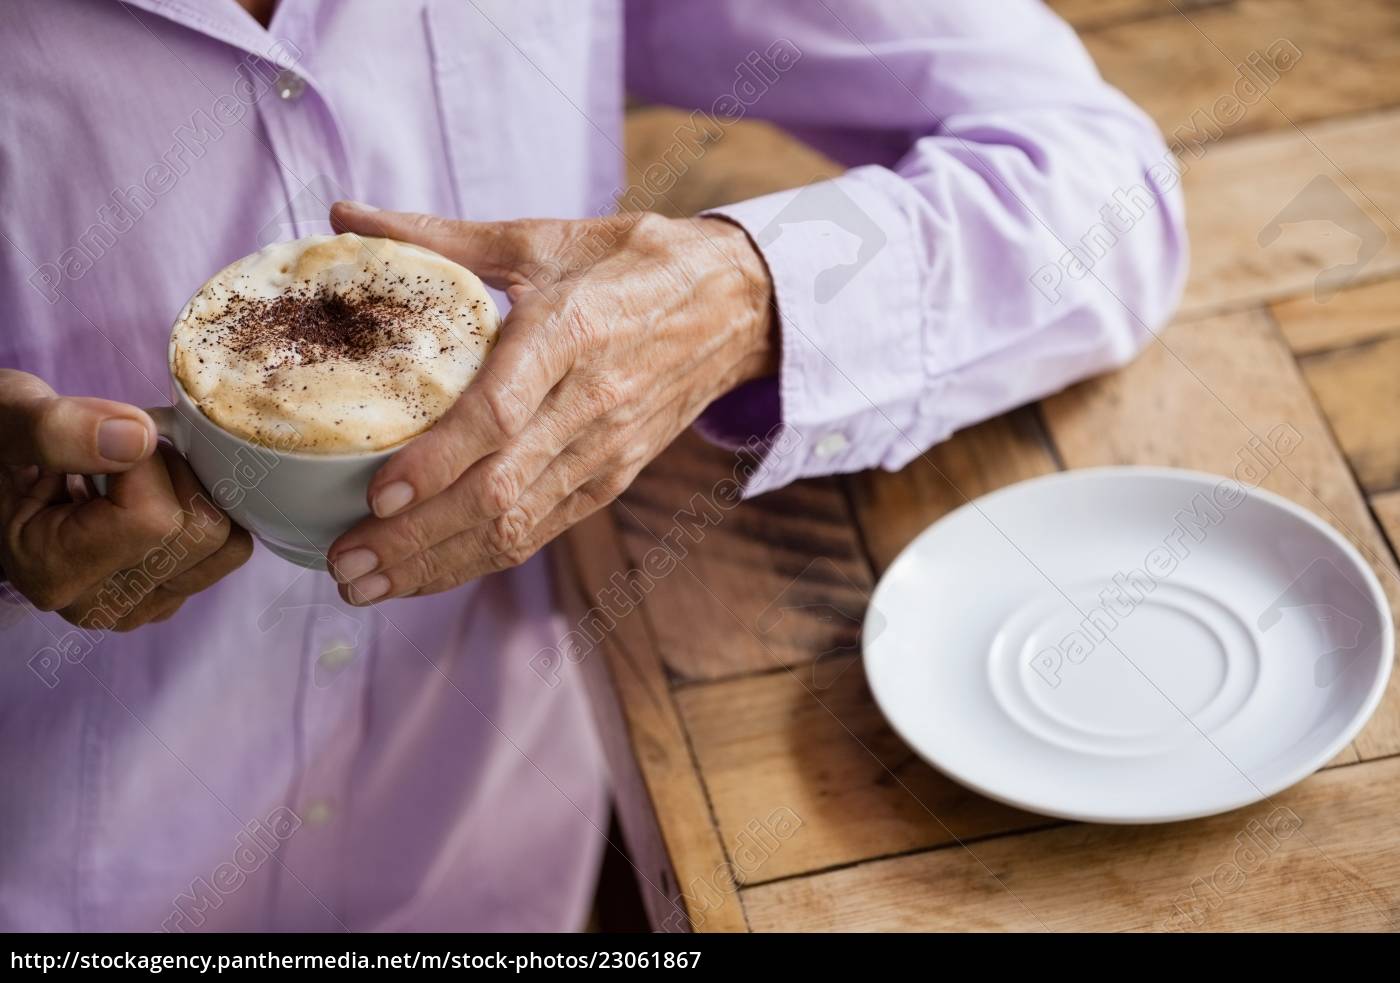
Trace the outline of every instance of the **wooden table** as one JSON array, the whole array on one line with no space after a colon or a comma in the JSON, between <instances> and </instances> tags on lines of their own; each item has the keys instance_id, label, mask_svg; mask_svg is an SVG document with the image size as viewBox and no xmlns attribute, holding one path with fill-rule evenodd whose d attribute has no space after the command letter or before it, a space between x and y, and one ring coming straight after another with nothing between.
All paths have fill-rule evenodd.
<instances>
[{"instance_id":1,"label":"wooden table","mask_svg":"<svg viewBox=\"0 0 1400 983\"><path fill-rule=\"evenodd\" d=\"M1284 37L1304 55L1259 101L1185 162L1193 268L1182 310L1157 344L1126 369L960 433L902 471L808 481L736 506L720 489L736 461L687 434L652 465L614 507L578 528L556 554L570 605L599 638L582 659L616 774L622 827L655 926L699 930L923 930L1392 929L1400 922L1400 672L1368 728L1325 770L1263 805L1199 821L1142 828L1073 824L1008 809L961 788L928 767L891 733L872 702L860 665L857 634L867 597L879 575L914 534L970 497L1053 470L1107 464L1159 464L1230 473L1246 441L1287 422L1304 440L1263 484L1329 520L1367 556L1395 607L1400 591L1400 225L1400 5L1390 0L1204 0L1058 0L1111 81L1143 104L1169 136L1231 89L1238 64ZM680 213L833 174L832 164L761 125L739 124L717 139L661 206ZM1359 241L1325 220L1290 225L1266 248L1257 237L1279 210L1319 175L1346 194L1385 241L1348 285L1324 304L1313 292L1319 270L1355 257ZM627 152L638 170L665 152L679 119L671 110L634 111ZM1263 843L1242 865L1238 847L1279 805L1294 811L1308 834ZM663 574L646 566L665 536L685 549L681 561Z\"/></svg>"}]
</instances>

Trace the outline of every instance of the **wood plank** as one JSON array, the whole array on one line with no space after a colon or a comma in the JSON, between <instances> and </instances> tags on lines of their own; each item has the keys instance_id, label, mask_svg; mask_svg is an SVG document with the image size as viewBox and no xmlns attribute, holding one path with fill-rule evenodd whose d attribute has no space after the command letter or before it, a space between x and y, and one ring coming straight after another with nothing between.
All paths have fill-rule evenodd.
<instances>
[{"instance_id":1,"label":"wood plank","mask_svg":"<svg viewBox=\"0 0 1400 983\"><path fill-rule=\"evenodd\" d=\"M667 554L678 558L673 570L649 580L644 602L655 643L668 669L683 680L700 680L800 664L854 650L872 580L845 495L836 479L805 481L736 505L732 494L735 479L743 476L737 457L687 432L640 475L614 509L622 527L625 552L633 568L651 570Z\"/></svg>"},{"instance_id":2,"label":"wood plank","mask_svg":"<svg viewBox=\"0 0 1400 983\"><path fill-rule=\"evenodd\" d=\"M869 693L857 658L792 672L682 689L676 697L726 842L733 842L745 824L783 804L806 820L799 835L746 882L753 883L900 852L1052 822L1002 807L962 789L922 763L886 726ZM939 469L972 496L1055 469L1031 411L1024 410L965 431L930 452L939 467L922 460L895 474L876 472L853 476L858 511L875 565L881 570L914 534L963 500L938 473ZM1358 761L1356 748L1348 747L1332 764ZM1208 466L1208 462L1184 461L1185 466Z\"/></svg>"},{"instance_id":3,"label":"wood plank","mask_svg":"<svg viewBox=\"0 0 1400 983\"><path fill-rule=\"evenodd\" d=\"M740 505L716 493L724 479L735 477L737 458L687 432L642 473L614 510L624 531L625 547L632 565L641 568L665 540L679 543L680 566L649 589L646 604L658 648L669 671L682 680L701 680L801 663L854 649L871 580L842 486L835 480L806 482ZM685 215L839 174L843 168L766 123L742 121L725 126L652 209L671 215ZM638 187L644 170L686 139L688 113L665 107L642 107L628 113L625 132L630 183ZM709 515L713 521L697 524L696 514Z\"/></svg>"},{"instance_id":4,"label":"wood plank","mask_svg":"<svg viewBox=\"0 0 1400 983\"><path fill-rule=\"evenodd\" d=\"M1389 338L1302 359L1300 365L1363 488L1374 493L1400 487L1400 338Z\"/></svg>"},{"instance_id":5,"label":"wood plank","mask_svg":"<svg viewBox=\"0 0 1400 983\"><path fill-rule=\"evenodd\" d=\"M751 884L966 838L1051 824L1053 820L1012 809L968 791L927 766L890 730L871 699L859 657L849 656L802 669L680 689L676 699L727 844L740 844L743 831L757 818L788 808L801 820L797 833L755 865L736 862L741 882Z\"/></svg>"},{"instance_id":6,"label":"wood plank","mask_svg":"<svg viewBox=\"0 0 1400 983\"><path fill-rule=\"evenodd\" d=\"M1392 548L1392 552L1400 553L1400 490L1371 497L1371 504L1379 522Z\"/></svg>"},{"instance_id":7,"label":"wood plank","mask_svg":"<svg viewBox=\"0 0 1400 983\"><path fill-rule=\"evenodd\" d=\"M744 889L741 895L755 931L1151 931L1155 930L1394 931L1400 926L1400 829L1393 820L1400 808L1400 758L1325 771L1265 803L1223 815L1184 823L1131 827L1075 825L901 857Z\"/></svg>"},{"instance_id":8,"label":"wood plank","mask_svg":"<svg viewBox=\"0 0 1400 983\"><path fill-rule=\"evenodd\" d=\"M691 215L704 210L839 175L844 169L823 155L763 121L743 120L724 126L719 137L703 146L703 155L678 175L675 184L652 204L650 209L673 217ZM693 153L675 154L675 148L692 148L688 122L691 113L667 107L644 107L628 112L624 131L629 187L640 189L646 168L668 156L687 163L693 159Z\"/></svg>"},{"instance_id":9,"label":"wood plank","mask_svg":"<svg viewBox=\"0 0 1400 983\"><path fill-rule=\"evenodd\" d=\"M900 551L932 522L974 498L1001 487L1057 469L1034 408L1024 408L961 431L896 473L873 471L852 476L849 481L856 518L876 573L882 572Z\"/></svg>"},{"instance_id":10,"label":"wood plank","mask_svg":"<svg viewBox=\"0 0 1400 983\"><path fill-rule=\"evenodd\" d=\"M1182 306L1185 315L1311 292L1325 300L1332 281L1317 279L1324 269L1347 266L1367 257L1348 283L1357 285L1400 272L1400 233L1390 219L1400 216L1400 159L1387 151L1400 137L1400 113L1391 112L1371 117L1325 123L1222 143L1191 164L1184 177L1192 265ZM1277 220L1281 231L1268 245L1260 245L1260 235Z\"/></svg>"},{"instance_id":11,"label":"wood plank","mask_svg":"<svg viewBox=\"0 0 1400 983\"><path fill-rule=\"evenodd\" d=\"M1201 158L1186 154L1184 184L1193 257L1182 310L1191 315L1314 291L1316 278L1324 269L1357 261L1366 236L1382 244L1348 282L1356 285L1400 272L1400 232L1386 216L1400 216L1400 161L1386 150L1400 140L1400 113L1305 126L1305 134L1285 125L1279 132L1229 140L1209 147ZM758 121L742 121L726 128L653 207L666 214L681 215L839 174L841 167L772 127ZM676 144L678 129L689 114L661 106L629 112L626 133L631 181ZM1158 50L1175 51L1176 38L1121 42L1110 38L1097 42L1099 57L1131 66ZM1299 194L1307 219L1282 222L1279 237L1262 247L1258 236ZM1243 4L1258 23L1235 32L1243 37L1262 30L1267 42L1277 37L1265 14L1282 0ZM1160 99L1180 91L1183 81L1159 67L1140 86ZM1296 83L1309 61L1306 57L1271 90L1271 96ZM1262 101L1228 132L1231 137L1248 131L1247 123L1268 108ZM1381 74L1400 87L1400 73L1380 73L1371 66L1364 73L1370 93ZM1374 28L1377 38L1400 38L1400 24ZM1349 60L1346 48L1317 61ZM1200 36L1178 16L1179 29ZM1213 48L1212 53L1227 72L1232 70ZM1387 5L1393 16L1400 20L1400 7ZM1333 51L1324 44L1315 55ZM1183 111L1181 106L1158 114ZM1319 87L1309 80L1309 93Z\"/></svg>"},{"instance_id":12,"label":"wood plank","mask_svg":"<svg viewBox=\"0 0 1400 983\"><path fill-rule=\"evenodd\" d=\"M1400 273L1400 232L1388 217L1400 216L1400 161L1386 150L1400 140L1400 112L1312 126L1239 139L1213 146L1199 160L1188 155L1183 178L1193 256L1182 311L1193 315L1316 291L1316 278L1324 269L1357 261L1368 237L1379 247L1343 286L1358 285ZM840 173L838 165L767 125L745 120L728 128L653 207L667 214L686 214ZM633 175L665 154L686 114L671 109L647 108L628 114L628 151ZM1297 198L1307 219L1280 221L1280 235L1266 246L1259 245L1259 234Z\"/></svg>"},{"instance_id":13,"label":"wood plank","mask_svg":"<svg viewBox=\"0 0 1400 983\"><path fill-rule=\"evenodd\" d=\"M1400 74L1391 69L1400 59L1400 7L1389 0L1349 0L1342 15L1333 0L1245 0L1196 10L1176 0L1180 13L1165 1L1140 0L1137 6L1165 8L1165 15L1083 31L1108 20L1123 0L1107 4L1104 19L1078 22L1085 43L1105 78L1141 105L1170 138L1198 112L1209 116L1231 137L1400 105ZM1253 64L1283 38L1300 54L1273 82L1268 75L1256 75ZM1216 108L1218 99L1237 94L1242 97L1237 109ZM1237 84L1242 77L1260 83L1266 99Z\"/></svg>"},{"instance_id":14,"label":"wood plank","mask_svg":"<svg viewBox=\"0 0 1400 983\"><path fill-rule=\"evenodd\" d=\"M1049 6L1064 19L1081 31L1153 17L1181 17L1178 9L1192 11L1205 7L1229 4L1235 0L1048 0Z\"/></svg>"},{"instance_id":15,"label":"wood plank","mask_svg":"<svg viewBox=\"0 0 1400 983\"><path fill-rule=\"evenodd\" d=\"M1250 311L1172 325L1141 357L1124 370L1078 385L1044 402L1046 424L1068 468L1113 464L1157 464L1235 475L1242 462L1261 459L1248 443L1286 425L1297 435L1296 444L1280 464L1258 468L1267 474L1262 484L1321 516L1342 531L1369 560L1396 611L1400 611L1400 575L1360 492L1286 345L1264 312ZM1400 752L1400 673L1395 673L1381 707L1354 744L1361 758L1372 758Z\"/></svg>"},{"instance_id":16,"label":"wood plank","mask_svg":"<svg viewBox=\"0 0 1400 983\"><path fill-rule=\"evenodd\" d=\"M743 931L748 928L721 842L709 818L708 804L644 618L635 609L611 621L611 628L599 636L596 646L571 647L563 657L581 664L613 775L619 817L653 928L660 930ZM604 595L613 586L612 575L627 568L612 515L605 509L576 526L556 544L557 582L574 626L585 625L588 611L614 610ZM536 665L545 678L560 666Z\"/></svg>"},{"instance_id":17,"label":"wood plank","mask_svg":"<svg viewBox=\"0 0 1400 983\"><path fill-rule=\"evenodd\" d=\"M1389 279L1341 291L1325 303L1320 303L1311 292L1271 304L1270 310L1293 351L1298 355L1313 354L1400 333L1400 279Z\"/></svg>"}]
</instances>

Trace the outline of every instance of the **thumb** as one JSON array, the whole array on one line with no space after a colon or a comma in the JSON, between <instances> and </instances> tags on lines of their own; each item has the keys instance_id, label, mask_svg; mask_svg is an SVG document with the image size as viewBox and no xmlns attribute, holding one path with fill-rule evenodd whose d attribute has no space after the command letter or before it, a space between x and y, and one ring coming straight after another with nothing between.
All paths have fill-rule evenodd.
<instances>
[{"instance_id":1,"label":"thumb","mask_svg":"<svg viewBox=\"0 0 1400 983\"><path fill-rule=\"evenodd\" d=\"M330 216L332 226L336 231L393 239L418 245L438 253L468 268L491 286L503 289L518 280L530 262L531 248L527 222L470 222L417 213L380 210L359 202L339 201L332 205Z\"/></svg>"},{"instance_id":2,"label":"thumb","mask_svg":"<svg viewBox=\"0 0 1400 983\"><path fill-rule=\"evenodd\" d=\"M36 465L52 472L83 474L104 474L124 471L151 455L157 444L156 426L144 411L128 404L94 397L58 397L45 382L27 373L0 370L0 462L17 466Z\"/></svg>"}]
</instances>

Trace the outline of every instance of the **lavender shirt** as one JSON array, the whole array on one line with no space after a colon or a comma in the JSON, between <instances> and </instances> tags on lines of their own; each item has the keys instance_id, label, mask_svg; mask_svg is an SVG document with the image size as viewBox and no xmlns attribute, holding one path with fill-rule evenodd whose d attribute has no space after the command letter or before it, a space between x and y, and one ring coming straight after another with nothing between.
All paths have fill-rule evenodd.
<instances>
[{"instance_id":1,"label":"lavender shirt","mask_svg":"<svg viewBox=\"0 0 1400 983\"><path fill-rule=\"evenodd\" d=\"M790 2L351 2L282 0L267 31L227 0L6 0L0 44L0 197L6 208L0 252L0 364L37 373L63 393L101 395L147 406L165 401L167 330L186 298L212 271L274 239L325 231L326 204L338 197L473 219L595 215L619 195L653 206L704 148L693 137L745 117L773 119L854 168L840 179L722 209L748 229L771 265L782 315L782 374L725 397L701 423L712 439L734 442L781 421L783 437L746 489L753 494L800 477L902 463L956 429L1127 359L1171 309L1184 269L1179 198L1165 148L1144 116L1100 80L1071 31L1036 3ZM0 607L0 928L10 930L311 929L570 929L586 916L606 816L605 775L574 669L539 659L564 633L542 559L446 593L358 610L343 605L326 576L301 571L264 552L167 621L122 636L82 632L10 595ZM688 127L641 188L622 189L620 129L624 84L636 96L714 113Z\"/></svg>"}]
</instances>

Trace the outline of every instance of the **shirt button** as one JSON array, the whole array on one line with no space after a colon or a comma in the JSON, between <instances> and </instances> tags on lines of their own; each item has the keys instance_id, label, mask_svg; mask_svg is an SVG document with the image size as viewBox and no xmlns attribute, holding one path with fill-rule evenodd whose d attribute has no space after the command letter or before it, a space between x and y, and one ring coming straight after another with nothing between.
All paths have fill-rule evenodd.
<instances>
[{"instance_id":1,"label":"shirt button","mask_svg":"<svg viewBox=\"0 0 1400 983\"><path fill-rule=\"evenodd\" d=\"M329 802L325 800L317 800L308 804L303 811L302 818L307 825L313 827L325 826L333 817L334 810Z\"/></svg>"},{"instance_id":2,"label":"shirt button","mask_svg":"<svg viewBox=\"0 0 1400 983\"><path fill-rule=\"evenodd\" d=\"M815 456L820 459L828 459L844 451L849 445L848 439L842 434L838 432L833 432L825 435L819 440L814 449Z\"/></svg>"},{"instance_id":3,"label":"shirt button","mask_svg":"<svg viewBox=\"0 0 1400 983\"><path fill-rule=\"evenodd\" d=\"M274 83L275 90L281 99L288 102L294 102L303 94L306 84L304 79L290 70L284 70L278 74Z\"/></svg>"},{"instance_id":4,"label":"shirt button","mask_svg":"<svg viewBox=\"0 0 1400 983\"><path fill-rule=\"evenodd\" d=\"M338 669L354 659L355 655L355 646L350 642L341 640L332 642L323 649L318 658L318 664L327 669Z\"/></svg>"}]
</instances>

